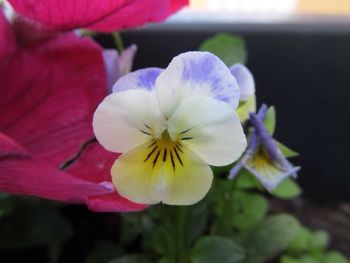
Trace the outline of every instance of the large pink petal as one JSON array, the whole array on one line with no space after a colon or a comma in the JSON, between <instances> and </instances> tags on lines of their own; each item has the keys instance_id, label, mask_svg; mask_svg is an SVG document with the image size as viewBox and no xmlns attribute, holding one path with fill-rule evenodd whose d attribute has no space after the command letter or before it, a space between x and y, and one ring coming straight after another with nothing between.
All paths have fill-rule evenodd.
<instances>
[{"instance_id":1,"label":"large pink petal","mask_svg":"<svg viewBox=\"0 0 350 263\"><path fill-rule=\"evenodd\" d=\"M68 202L85 202L89 196L108 194L114 190L103 184L98 184L79 179L63 172L61 172L46 163L36 159L28 152L9 137L4 134L0 133L0 191L36 196L56 200Z\"/></svg>"},{"instance_id":2,"label":"large pink petal","mask_svg":"<svg viewBox=\"0 0 350 263\"><path fill-rule=\"evenodd\" d=\"M105 150L96 140L85 147L78 159L69 166L66 171L75 176L81 178L97 183L105 182L106 183L111 182L111 177L110 170L113 164L119 155ZM97 212L120 211L138 211L143 209L147 206L139 204L136 204L122 197L116 192L110 194L98 196L92 196L88 199L87 203L90 209Z\"/></svg>"},{"instance_id":3,"label":"large pink petal","mask_svg":"<svg viewBox=\"0 0 350 263\"><path fill-rule=\"evenodd\" d=\"M93 197L89 197L87 201L87 204L90 210L97 212L116 212L114 211L123 212L128 212L144 210L144 209L148 207L146 205L138 204L132 202L122 197L116 192L113 193L104 195L102 195Z\"/></svg>"},{"instance_id":4,"label":"large pink petal","mask_svg":"<svg viewBox=\"0 0 350 263\"><path fill-rule=\"evenodd\" d=\"M88 39L82 39L73 34L63 34L32 45L18 48L16 54L0 57L0 68L1 76L0 89L2 93L0 99L0 130L10 136L24 147L37 158L45 160L55 167L59 167L66 160L71 158L87 140L93 137L91 124L93 112L106 93L106 82L101 49L92 41Z\"/></svg>"},{"instance_id":5,"label":"large pink petal","mask_svg":"<svg viewBox=\"0 0 350 263\"><path fill-rule=\"evenodd\" d=\"M91 0L63 0L59 1L55 0L10 0L9 2L13 5L14 9L21 14L52 28L59 30L67 30L82 27L104 32L111 31L138 26L148 22L157 22L162 21L169 15L188 3L188 0L105 0L101 1Z\"/></svg>"},{"instance_id":6,"label":"large pink petal","mask_svg":"<svg viewBox=\"0 0 350 263\"><path fill-rule=\"evenodd\" d=\"M0 57L1 57L10 53L14 52L16 48L15 39L14 35L8 22L5 18L0 6Z\"/></svg>"}]
</instances>

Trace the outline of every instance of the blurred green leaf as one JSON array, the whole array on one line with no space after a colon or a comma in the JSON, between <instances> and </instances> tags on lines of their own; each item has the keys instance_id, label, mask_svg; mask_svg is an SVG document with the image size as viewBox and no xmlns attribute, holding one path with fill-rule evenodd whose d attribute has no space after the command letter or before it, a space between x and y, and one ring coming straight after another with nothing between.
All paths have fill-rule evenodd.
<instances>
[{"instance_id":1,"label":"blurred green leaf","mask_svg":"<svg viewBox=\"0 0 350 263\"><path fill-rule=\"evenodd\" d=\"M297 220L293 217L289 215L285 214L277 214L269 217L265 219L260 223L256 225L243 234L242 241L247 253L247 259L240 263L260 263L265 262L270 259L274 257L286 249L294 238L297 231L300 226Z\"/></svg>"},{"instance_id":2,"label":"blurred green leaf","mask_svg":"<svg viewBox=\"0 0 350 263\"><path fill-rule=\"evenodd\" d=\"M119 245L110 241L98 241L95 246L94 250L91 251L86 257L85 262L88 263L96 263L107 262L120 256L123 255L124 251Z\"/></svg>"},{"instance_id":3,"label":"blurred green leaf","mask_svg":"<svg viewBox=\"0 0 350 263\"><path fill-rule=\"evenodd\" d=\"M0 219L8 215L13 211L14 206L13 204L13 200L9 194L5 193L0 193Z\"/></svg>"},{"instance_id":4,"label":"blurred green leaf","mask_svg":"<svg viewBox=\"0 0 350 263\"><path fill-rule=\"evenodd\" d=\"M271 193L272 195L281 199L293 199L301 195L302 191L302 190L298 184L292 179L290 178L285 178Z\"/></svg>"},{"instance_id":5,"label":"blurred green leaf","mask_svg":"<svg viewBox=\"0 0 350 263\"><path fill-rule=\"evenodd\" d=\"M270 106L268 110L265 117L264 122L265 125L269 133L272 135L274 134L276 126L276 113L275 108L274 106Z\"/></svg>"},{"instance_id":6,"label":"blurred green leaf","mask_svg":"<svg viewBox=\"0 0 350 263\"><path fill-rule=\"evenodd\" d=\"M290 158L291 158L295 157L299 155L299 153L289 148L281 143L277 141L276 142L278 147L281 151L285 157Z\"/></svg>"},{"instance_id":7,"label":"blurred green leaf","mask_svg":"<svg viewBox=\"0 0 350 263\"><path fill-rule=\"evenodd\" d=\"M242 169L239 173L234 180L238 180L236 182L236 188L239 189L245 189L243 190L250 189L261 189L261 184L258 179L247 170L246 169Z\"/></svg>"},{"instance_id":8,"label":"blurred green leaf","mask_svg":"<svg viewBox=\"0 0 350 263\"><path fill-rule=\"evenodd\" d=\"M313 256L307 255L303 255L303 256L296 258L291 257L287 256L283 256L280 261L280 263L320 263L320 262L312 257Z\"/></svg>"},{"instance_id":9,"label":"blurred green leaf","mask_svg":"<svg viewBox=\"0 0 350 263\"><path fill-rule=\"evenodd\" d=\"M345 256L340 253L336 251L330 251L326 253L322 259L321 258L322 263L349 263L349 261Z\"/></svg>"},{"instance_id":10,"label":"blurred green leaf","mask_svg":"<svg viewBox=\"0 0 350 263\"><path fill-rule=\"evenodd\" d=\"M240 63L245 64L247 59L247 54L244 39L238 36L233 35L224 33L218 33L213 37L206 40L200 45L199 50L202 51L208 51L214 54L220 58L228 67L236 63Z\"/></svg>"},{"instance_id":11,"label":"blurred green leaf","mask_svg":"<svg viewBox=\"0 0 350 263\"><path fill-rule=\"evenodd\" d=\"M173 234L164 227L160 226L162 227L158 227L155 233L154 247L157 252L162 255L165 255L171 258L175 258L176 250L176 248L174 242L174 238Z\"/></svg>"},{"instance_id":12,"label":"blurred green leaf","mask_svg":"<svg viewBox=\"0 0 350 263\"><path fill-rule=\"evenodd\" d=\"M71 224L61 215L55 207L45 204L27 202L23 200L22 201L16 202L14 211L8 216L2 219L0 226L0 248L4 249L17 248L25 248L62 242L68 239L72 236L73 232Z\"/></svg>"},{"instance_id":13,"label":"blurred green leaf","mask_svg":"<svg viewBox=\"0 0 350 263\"><path fill-rule=\"evenodd\" d=\"M191 254L191 258L193 263L211 263L215 262L226 263L233 263L238 262L244 258L244 252L243 248L232 240L227 238L216 236L207 236L198 240L193 249Z\"/></svg>"},{"instance_id":14,"label":"blurred green leaf","mask_svg":"<svg viewBox=\"0 0 350 263\"><path fill-rule=\"evenodd\" d=\"M296 233L294 238L290 244L288 248L288 252L289 251L292 253L297 253L307 251L309 251L310 246L310 242L312 234L310 230L307 228L302 226L300 227L299 227Z\"/></svg>"},{"instance_id":15,"label":"blurred green leaf","mask_svg":"<svg viewBox=\"0 0 350 263\"><path fill-rule=\"evenodd\" d=\"M315 231L311 234L310 243L310 251L317 251L321 250L321 251L326 249L329 243L329 237L328 233L322 230L317 230L319 231Z\"/></svg>"},{"instance_id":16,"label":"blurred green leaf","mask_svg":"<svg viewBox=\"0 0 350 263\"><path fill-rule=\"evenodd\" d=\"M145 256L141 255L136 255L137 254L133 255L127 255L122 257L116 258L108 262L109 263L148 263L152 262L148 260Z\"/></svg>"},{"instance_id":17,"label":"blurred green leaf","mask_svg":"<svg viewBox=\"0 0 350 263\"><path fill-rule=\"evenodd\" d=\"M268 209L268 203L266 199L261 195L256 193L252 193L241 191L234 191L231 202L233 209L233 224L236 228L241 229L246 228L255 224L264 218L267 213Z\"/></svg>"}]
</instances>

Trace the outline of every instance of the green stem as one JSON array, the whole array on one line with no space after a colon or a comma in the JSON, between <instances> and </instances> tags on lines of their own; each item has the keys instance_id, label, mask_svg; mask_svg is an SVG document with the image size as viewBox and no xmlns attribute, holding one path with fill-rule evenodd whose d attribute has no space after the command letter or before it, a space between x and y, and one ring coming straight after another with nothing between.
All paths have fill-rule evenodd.
<instances>
[{"instance_id":1,"label":"green stem","mask_svg":"<svg viewBox=\"0 0 350 263\"><path fill-rule=\"evenodd\" d=\"M176 262L179 263L185 263L187 262L187 258L185 244L186 240L185 239L186 228L187 214L187 209L186 207L178 206L177 209L177 216L176 220L177 236L176 244L177 250L177 258Z\"/></svg>"},{"instance_id":2,"label":"green stem","mask_svg":"<svg viewBox=\"0 0 350 263\"><path fill-rule=\"evenodd\" d=\"M118 51L121 53L124 49L124 45L122 39L122 38L119 32L116 32L112 33L113 38Z\"/></svg>"}]
</instances>

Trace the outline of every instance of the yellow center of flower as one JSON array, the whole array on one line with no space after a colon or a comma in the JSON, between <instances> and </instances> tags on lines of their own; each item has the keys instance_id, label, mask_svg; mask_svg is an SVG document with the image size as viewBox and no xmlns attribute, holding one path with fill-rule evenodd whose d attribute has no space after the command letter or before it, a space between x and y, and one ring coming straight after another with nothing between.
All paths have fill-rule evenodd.
<instances>
[{"instance_id":1,"label":"yellow center of flower","mask_svg":"<svg viewBox=\"0 0 350 263\"><path fill-rule=\"evenodd\" d=\"M166 166L171 166L175 172L178 166L184 166L184 146L182 142L184 140L190 140L194 138L189 136L186 137L186 133L190 130L187 130L181 132L176 140L171 139L171 138L167 130L166 130L161 134L160 138L155 138L152 128L145 124L146 130L140 130L141 132L150 136L151 138L149 144L146 149L143 163L144 162L147 165L151 165L153 169L158 163L162 163Z\"/></svg>"}]
</instances>

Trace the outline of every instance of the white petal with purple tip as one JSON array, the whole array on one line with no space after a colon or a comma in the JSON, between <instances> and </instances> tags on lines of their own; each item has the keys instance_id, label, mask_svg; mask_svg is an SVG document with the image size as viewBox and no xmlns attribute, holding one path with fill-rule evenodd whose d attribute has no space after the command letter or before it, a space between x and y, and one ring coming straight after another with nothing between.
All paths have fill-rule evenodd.
<instances>
[{"instance_id":1,"label":"white petal with purple tip","mask_svg":"<svg viewBox=\"0 0 350 263\"><path fill-rule=\"evenodd\" d=\"M153 90L155 87L155 82L159 75L163 70L164 69L156 68L145 68L147 69L143 69L137 70L126 75L122 77L117 81L113 87L113 92L119 92L128 90L133 89L138 89Z\"/></svg>"},{"instance_id":2,"label":"white petal with purple tip","mask_svg":"<svg viewBox=\"0 0 350 263\"><path fill-rule=\"evenodd\" d=\"M223 62L213 54L206 52L186 52L174 58L169 65L159 76L156 82L156 87L161 110L165 118L170 118L179 104L188 99L213 98L224 102L231 106L232 109L236 109L239 102L239 88L235 79L229 70Z\"/></svg>"}]
</instances>

